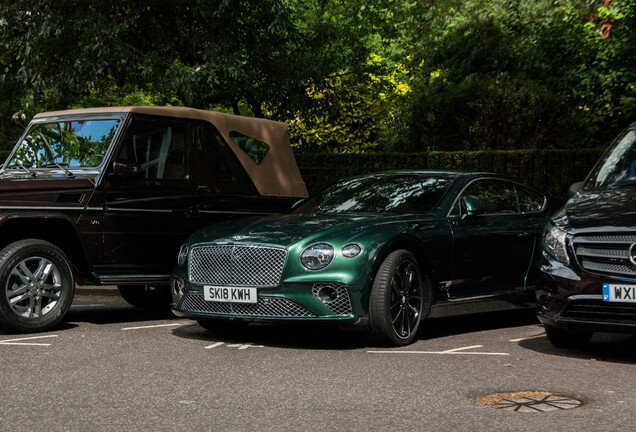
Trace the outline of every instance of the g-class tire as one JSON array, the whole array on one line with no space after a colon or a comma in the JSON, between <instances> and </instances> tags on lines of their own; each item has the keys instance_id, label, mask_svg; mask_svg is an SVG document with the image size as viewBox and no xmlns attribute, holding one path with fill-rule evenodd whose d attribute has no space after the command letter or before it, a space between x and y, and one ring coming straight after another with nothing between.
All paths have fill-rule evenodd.
<instances>
[{"instance_id":1,"label":"g-class tire","mask_svg":"<svg viewBox=\"0 0 636 432\"><path fill-rule=\"evenodd\" d=\"M0 253L0 325L11 330L22 332L37 332L47 330L55 326L64 318L72 303L74 292L74 279L69 260L62 250L50 243L39 239L26 239L9 244Z\"/></svg>"},{"instance_id":2,"label":"g-class tire","mask_svg":"<svg viewBox=\"0 0 636 432\"><path fill-rule=\"evenodd\" d=\"M122 298L131 305L144 309L153 310L168 310L170 305L172 302L172 295L168 285L119 285L117 288Z\"/></svg>"}]
</instances>

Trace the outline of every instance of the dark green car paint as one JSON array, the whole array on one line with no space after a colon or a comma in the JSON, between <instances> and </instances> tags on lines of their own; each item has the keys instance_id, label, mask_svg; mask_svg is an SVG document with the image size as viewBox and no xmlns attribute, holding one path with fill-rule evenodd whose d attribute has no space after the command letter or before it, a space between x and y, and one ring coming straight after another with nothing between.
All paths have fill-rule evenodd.
<instances>
[{"instance_id":1,"label":"dark green car paint","mask_svg":"<svg viewBox=\"0 0 636 432\"><path fill-rule=\"evenodd\" d=\"M257 318L271 320L331 321L364 324L368 323L371 289L377 269L388 254L396 249L406 249L415 255L422 270L433 282L433 309L430 316L436 316L485 310L481 304L487 303L486 309L493 308L527 306L532 302L532 287L526 281L536 241L546 221L545 199L540 211L513 215L499 214L495 215L485 214L469 217L451 213L461 193L468 184L479 179L501 180L490 173L421 172L415 171L405 173L414 176L443 175L452 178L453 182L433 212L401 214L376 213L372 214L313 214L293 213L284 215L244 219L213 225L194 233L188 240L189 248L206 244L259 245L276 246L288 249L288 254L280 284L271 288L258 288L258 297L273 296L284 297L314 313L316 317L296 318ZM336 316L317 298L310 293L312 285L320 282L337 282L345 285L350 296L352 312L349 316ZM221 317L256 320L253 316L219 315L189 311L180 308L180 299L184 293L202 293L202 286L188 282L187 263L173 272L173 281L181 280L185 285L181 293L175 292L174 312L178 315L199 318ZM319 272L307 270L300 264L300 255L304 249L317 243L329 243L336 251L332 264ZM492 243L498 247L508 239L528 238L526 250L513 250L522 243L508 246L503 257L500 250L494 250L489 243L494 234L502 238ZM525 268L514 276L515 283L507 285L495 272L507 273L504 264L522 260L518 268ZM457 273L458 269L473 268L476 261L496 263L478 275ZM355 242L362 246L362 252L354 258L345 258L340 253L342 246ZM469 288L458 291L461 295L453 297L454 285L481 286L477 292L471 293ZM457 244L478 246L462 249ZM527 187L511 182L521 189Z\"/></svg>"}]
</instances>

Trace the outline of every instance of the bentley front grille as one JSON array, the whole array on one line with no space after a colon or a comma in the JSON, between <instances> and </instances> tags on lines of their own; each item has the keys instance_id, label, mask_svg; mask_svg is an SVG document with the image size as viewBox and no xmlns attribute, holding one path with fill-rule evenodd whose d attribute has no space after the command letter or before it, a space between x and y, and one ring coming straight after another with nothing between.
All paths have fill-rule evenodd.
<instances>
[{"instance_id":1,"label":"bentley front grille","mask_svg":"<svg viewBox=\"0 0 636 432\"><path fill-rule=\"evenodd\" d=\"M636 277L636 265L630 261L630 250L636 249L631 247L636 241L636 233L622 233L620 234L600 234L578 235L573 238L573 246L577 260L583 269L596 273L620 276Z\"/></svg>"},{"instance_id":2,"label":"bentley front grille","mask_svg":"<svg viewBox=\"0 0 636 432\"><path fill-rule=\"evenodd\" d=\"M287 249L281 248L246 245L206 245L193 247L190 253L189 266L189 278L192 283L225 286L271 287L279 285L287 257Z\"/></svg>"},{"instance_id":3,"label":"bentley front grille","mask_svg":"<svg viewBox=\"0 0 636 432\"><path fill-rule=\"evenodd\" d=\"M268 317L290 318L301 317L315 317L313 313L293 302L284 298L264 296L259 296L257 304L227 303L205 301L202 294L194 293L186 293L177 307L179 309L185 312L212 313L222 315L230 315L269 318Z\"/></svg>"}]
</instances>

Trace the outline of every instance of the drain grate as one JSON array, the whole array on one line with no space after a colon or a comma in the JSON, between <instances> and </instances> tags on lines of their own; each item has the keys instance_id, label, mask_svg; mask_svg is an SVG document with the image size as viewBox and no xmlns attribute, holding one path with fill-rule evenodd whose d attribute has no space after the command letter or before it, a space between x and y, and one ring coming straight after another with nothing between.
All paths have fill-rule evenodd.
<instances>
[{"instance_id":1,"label":"drain grate","mask_svg":"<svg viewBox=\"0 0 636 432\"><path fill-rule=\"evenodd\" d=\"M543 412L567 410L581 407L589 403L586 399L579 396L561 393L545 392L527 392L503 393L498 393L477 398L476 402L483 406L499 409L517 412Z\"/></svg>"}]
</instances>

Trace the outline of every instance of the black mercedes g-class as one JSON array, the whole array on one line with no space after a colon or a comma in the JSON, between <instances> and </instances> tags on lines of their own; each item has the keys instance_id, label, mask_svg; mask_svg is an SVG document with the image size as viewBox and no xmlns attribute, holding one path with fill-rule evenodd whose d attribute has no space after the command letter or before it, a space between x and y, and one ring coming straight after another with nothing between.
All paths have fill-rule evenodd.
<instances>
[{"instance_id":1,"label":"black mercedes g-class","mask_svg":"<svg viewBox=\"0 0 636 432\"><path fill-rule=\"evenodd\" d=\"M236 217L281 212L307 193L292 152L285 123L186 108L168 107L121 107L72 110L38 114L33 119L0 170L0 325L10 330L28 332L47 330L61 321L71 305L75 284L117 285L122 296L130 303L142 307L167 306L171 302L168 281L181 244L190 233L213 222Z\"/></svg>"}]
</instances>

